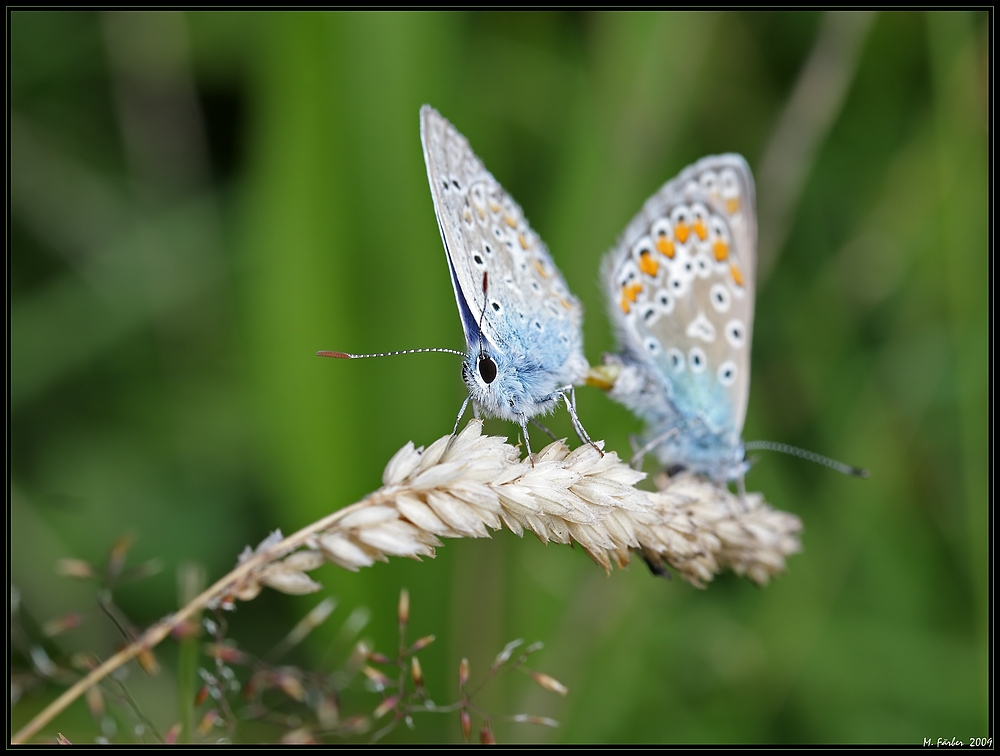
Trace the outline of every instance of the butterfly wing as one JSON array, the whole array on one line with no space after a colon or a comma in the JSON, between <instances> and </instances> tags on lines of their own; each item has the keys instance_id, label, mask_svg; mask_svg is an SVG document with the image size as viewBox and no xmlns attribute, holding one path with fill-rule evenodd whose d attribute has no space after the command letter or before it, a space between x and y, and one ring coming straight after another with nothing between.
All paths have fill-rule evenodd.
<instances>
[{"instance_id":1,"label":"butterfly wing","mask_svg":"<svg viewBox=\"0 0 1000 756\"><path fill-rule=\"evenodd\" d=\"M639 380L627 381L611 394L649 420L654 438L675 430L656 450L665 464L681 464L716 478L729 478L742 460L741 435L748 400L756 259L756 224L754 187L750 170L742 157L730 154L705 158L689 167L654 194L628 226L605 263L604 276L610 311L622 349L622 358Z\"/></svg>"},{"instance_id":2,"label":"butterfly wing","mask_svg":"<svg viewBox=\"0 0 1000 756\"><path fill-rule=\"evenodd\" d=\"M515 360L519 381L528 387L529 398L538 399L561 386L581 381L587 366L582 353L582 306L569 290L540 238L529 226L522 211L487 170L461 134L431 106L421 108L421 136L434 206L469 350L481 349L483 339L501 355Z\"/></svg>"}]
</instances>

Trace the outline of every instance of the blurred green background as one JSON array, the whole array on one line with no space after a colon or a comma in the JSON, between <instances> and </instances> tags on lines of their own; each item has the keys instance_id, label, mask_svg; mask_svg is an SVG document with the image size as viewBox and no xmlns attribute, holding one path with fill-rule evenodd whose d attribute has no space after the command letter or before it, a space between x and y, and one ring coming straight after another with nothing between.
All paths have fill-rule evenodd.
<instances>
[{"instance_id":1,"label":"blurred green background","mask_svg":"<svg viewBox=\"0 0 1000 756\"><path fill-rule=\"evenodd\" d=\"M500 533L488 541L448 542L430 562L398 560L353 574L327 566L316 573L326 593L295 599L269 591L233 614L230 636L262 656L325 594L337 597L340 607L293 657L304 668L337 663L336 633L354 607L371 610L365 633L383 651L395 648L395 600L402 586L412 594L412 634L439 638L422 656L428 688L439 703L456 699L458 659L468 656L476 680L505 642L520 637L547 643L533 664L570 686L563 700L516 673L488 687L481 702L494 715L523 712L558 718L559 730L494 723L500 741L609 742L905 742L988 735L988 53L988 14L411 14L13 13L10 23L10 561L23 612L38 622L94 603L94 588L55 576L54 561L69 556L99 561L122 533L137 538L130 561L162 557L165 571L116 595L134 622L147 624L177 607L177 565L198 561L213 581L274 528L290 532L377 489L384 464L403 443L427 444L449 431L464 395L457 358L436 354L344 363L316 358L317 349L371 351L464 344L427 185L417 113L428 102L452 121L523 209L586 308L585 344L592 363L613 346L597 279L599 260L649 194L697 157L730 150L745 154L757 178L761 239L752 387L745 438L784 441L871 468L866 482L780 455L762 455L746 483L804 521L804 550L766 590L726 574L704 591L653 578L641 563L607 577L579 551ZM578 393L580 414L589 433L625 455L639 423L595 390ZM130 676L133 693L162 731L178 719L172 642L159 653L167 670L156 679ZM54 649L110 654L119 639L110 622L98 618L55 639ZM446 741L460 738L457 715L420 717L389 740ZM81 700L44 731L88 743L98 732ZM15 729L59 692L53 684L23 697L11 711ZM515 426L491 421L487 430L517 438ZM573 438L563 411L551 427Z\"/></svg>"}]
</instances>

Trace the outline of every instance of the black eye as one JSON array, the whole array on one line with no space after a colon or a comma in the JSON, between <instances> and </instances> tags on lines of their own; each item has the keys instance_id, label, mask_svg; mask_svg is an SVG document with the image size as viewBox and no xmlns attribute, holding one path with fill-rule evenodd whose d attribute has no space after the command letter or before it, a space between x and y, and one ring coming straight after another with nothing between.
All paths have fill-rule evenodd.
<instances>
[{"instance_id":1,"label":"black eye","mask_svg":"<svg viewBox=\"0 0 1000 756\"><path fill-rule=\"evenodd\" d=\"M492 383L495 379L497 374L497 368L492 359L484 355L479 358L478 367L480 374L485 383L488 384Z\"/></svg>"}]
</instances>

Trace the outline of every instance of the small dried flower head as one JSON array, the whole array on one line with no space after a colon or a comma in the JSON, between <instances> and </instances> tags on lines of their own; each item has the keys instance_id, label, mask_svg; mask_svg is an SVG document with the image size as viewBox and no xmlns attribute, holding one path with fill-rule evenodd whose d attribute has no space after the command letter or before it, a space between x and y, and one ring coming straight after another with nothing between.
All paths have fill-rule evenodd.
<instances>
[{"instance_id":1,"label":"small dried flower head","mask_svg":"<svg viewBox=\"0 0 1000 756\"><path fill-rule=\"evenodd\" d=\"M518 639L508 643L497 656L491 666L491 671L496 671L501 666L508 661L516 648L524 643L523 639Z\"/></svg>"},{"instance_id":2,"label":"small dried flower head","mask_svg":"<svg viewBox=\"0 0 1000 756\"><path fill-rule=\"evenodd\" d=\"M362 715L355 715L342 721L338 729L339 732L344 735L350 735L362 733L368 730L370 726L368 718Z\"/></svg>"},{"instance_id":3,"label":"small dried flower head","mask_svg":"<svg viewBox=\"0 0 1000 756\"><path fill-rule=\"evenodd\" d=\"M379 719L387 713L395 708L401 700L401 696L397 694L384 699L374 711L372 715L373 719Z\"/></svg>"},{"instance_id":4,"label":"small dried flower head","mask_svg":"<svg viewBox=\"0 0 1000 756\"><path fill-rule=\"evenodd\" d=\"M99 687L95 685L87 690L85 695L86 703L91 715L95 719L99 719L104 716L106 710L104 697Z\"/></svg>"},{"instance_id":5,"label":"small dried flower head","mask_svg":"<svg viewBox=\"0 0 1000 756\"><path fill-rule=\"evenodd\" d=\"M326 730L331 730L337 727L339 722L339 707L335 698L331 696L323 696L321 699L317 708L317 718L321 727Z\"/></svg>"},{"instance_id":6,"label":"small dried flower head","mask_svg":"<svg viewBox=\"0 0 1000 756\"><path fill-rule=\"evenodd\" d=\"M372 667L366 665L361 669L365 675L370 681L376 691L382 691L392 684L392 681L382 672Z\"/></svg>"},{"instance_id":7,"label":"small dried flower head","mask_svg":"<svg viewBox=\"0 0 1000 756\"><path fill-rule=\"evenodd\" d=\"M468 681L470 674L470 666L467 658L462 658L459 669L459 684L460 688L464 688L464 687Z\"/></svg>"},{"instance_id":8,"label":"small dried flower head","mask_svg":"<svg viewBox=\"0 0 1000 756\"><path fill-rule=\"evenodd\" d=\"M196 728L199 734L206 736L210 733L213 728L221 719L217 709L210 709L203 717Z\"/></svg>"},{"instance_id":9,"label":"small dried flower head","mask_svg":"<svg viewBox=\"0 0 1000 756\"><path fill-rule=\"evenodd\" d=\"M304 726L288 731L280 739L281 744L298 745L311 745L317 743L310 727Z\"/></svg>"},{"instance_id":10,"label":"small dried flower head","mask_svg":"<svg viewBox=\"0 0 1000 756\"><path fill-rule=\"evenodd\" d=\"M401 590L398 605L398 621L401 626L405 626L408 622L410 609L410 599L408 591L405 588Z\"/></svg>"},{"instance_id":11,"label":"small dried flower head","mask_svg":"<svg viewBox=\"0 0 1000 756\"><path fill-rule=\"evenodd\" d=\"M121 537L115 541L109 552L106 575L109 582L114 583L120 576L128 553L134 544L134 538L127 535Z\"/></svg>"},{"instance_id":12,"label":"small dried flower head","mask_svg":"<svg viewBox=\"0 0 1000 756\"><path fill-rule=\"evenodd\" d=\"M173 745L177 743L182 729L182 722L177 722L173 725L172 725L164 735L164 744L169 745Z\"/></svg>"},{"instance_id":13,"label":"small dried flower head","mask_svg":"<svg viewBox=\"0 0 1000 756\"><path fill-rule=\"evenodd\" d=\"M412 646L408 649L408 653L415 653L425 648L435 641L436 636L432 634L423 637L414 642Z\"/></svg>"},{"instance_id":14,"label":"small dried flower head","mask_svg":"<svg viewBox=\"0 0 1000 756\"><path fill-rule=\"evenodd\" d=\"M418 689L423 687L423 675L421 666L417 657L413 656L411 659L411 675L415 685Z\"/></svg>"},{"instance_id":15,"label":"small dried flower head","mask_svg":"<svg viewBox=\"0 0 1000 756\"><path fill-rule=\"evenodd\" d=\"M471 717L467 709L463 707L460 712L460 719L462 732L465 742L469 742L471 735Z\"/></svg>"},{"instance_id":16,"label":"small dried flower head","mask_svg":"<svg viewBox=\"0 0 1000 756\"><path fill-rule=\"evenodd\" d=\"M568 689L564 685L554 678L546 674L531 670L527 671L538 685L546 689L557 693L565 697L568 693Z\"/></svg>"},{"instance_id":17,"label":"small dried flower head","mask_svg":"<svg viewBox=\"0 0 1000 756\"><path fill-rule=\"evenodd\" d=\"M140 666L147 675L154 676L160 672L160 667L156 658L151 649L147 648L143 648L137 655L136 659Z\"/></svg>"},{"instance_id":18,"label":"small dried flower head","mask_svg":"<svg viewBox=\"0 0 1000 756\"><path fill-rule=\"evenodd\" d=\"M227 663L244 664L246 658L244 654L237 648L230 643L213 643L205 645L205 654L210 657Z\"/></svg>"},{"instance_id":19,"label":"small dried flower head","mask_svg":"<svg viewBox=\"0 0 1000 756\"><path fill-rule=\"evenodd\" d=\"M305 690L296 673L289 668L284 668L274 673L274 681L279 688L287 695L294 700L301 702L305 700L306 696Z\"/></svg>"},{"instance_id":20,"label":"small dried flower head","mask_svg":"<svg viewBox=\"0 0 1000 756\"><path fill-rule=\"evenodd\" d=\"M57 573L63 576L79 579L91 579L95 577L96 572L92 565L83 560L70 558L65 558L57 561L56 568Z\"/></svg>"},{"instance_id":21,"label":"small dried flower head","mask_svg":"<svg viewBox=\"0 0 1000 756\"><path fill-rule=\"evenodd\" d=\"M83 623L84 616L81 612L73 612L60 617L49 620L42 624L42 632L49 637L53 637L61 633L79 626Z\"/></svg>"},{"instance_id":22,"label":"small dried flower head","mask_svg":"<svg viewBox=\"0 0 1000 756\"><path fill-rule=\"evenodd\" d=\"M480 733L480 740L481 744L488 745L496 744L496 741L491 730L489 722L485 722Z\"/></svg>"},{"instance_id":23,"label":"small dried flower head","mask_svg":"<svg viewBox=\"0 0 1000 756\"><path fill-rule=\"evenodd\" d=\"M559 725L558 721L551 718L524 714L520 714L509 717L509 721L520 723L536 724L553 728L557 728Z\"/></svg>"}]
</instances>

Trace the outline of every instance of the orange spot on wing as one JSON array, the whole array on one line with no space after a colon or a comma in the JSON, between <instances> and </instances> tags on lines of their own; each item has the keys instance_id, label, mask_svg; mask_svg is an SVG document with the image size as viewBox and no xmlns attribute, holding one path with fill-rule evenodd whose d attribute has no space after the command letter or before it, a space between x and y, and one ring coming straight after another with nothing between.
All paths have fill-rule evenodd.
<instances>
[{"instance_id":1,"label":"orange spot on wing","mask_svg":"<svg viewBox=\"0 0 1000 756\"><path fill-rule=\"evenodd\" d=\"M485 220L486 218L486 210L481 207L477 206L476 209L481 219Z\"/></svg>"},{"instance_id":2,"label":"orange spot on wing","mask_svg":"<svg viewBox=\"0 0 1000 756\"><path fill-rule=\"evenodd\" d=\"M633 283L622 287L621 309L627 314L630 312L630 302L632 303L636 302L637 296L642 289L642 284L638 283Z\"/></svg>"},{"instance_id":3,"label":"orange spot on wing","mask_svg":"<svg viewBox=\"0 0 1000 756\"><path fill-rule=\"evenodd\" d=\"M699 218L694 224L694 229L698 236L701 240L705 240L707 237L707 229L702 219Z\"/></svg>"},{"instance_id":4,"label":"orange spot on wing","mask_svg":"<svg viewBox=\"0 0 1000 756\"><path fill-rule=\"evenodd\" d=\"M560 301L560 302L565 309L570 310L573 308L572 304L565 299L561 297L558 297Z\"/></svg>"},{"instance_id":5,"label":"orange spot on wing","mask_svg":"<svg viewBox=\"0 0 1000 756\"><path fill-rule=\"evenodd\" d=\"M522 249L527 250L529 247L529 243L524 234L518 234L518 239Z\"/></svg>"},{"instance_id":6,"label":"orange spot on wing","mask_svg":"<svg viewBox=\"0 0 1000 756\"><path fill-rule=\"evenodd\" d=\"M640 255L639 266L640 270L651 277L655 277L658 271L659 264L648 251L643 251Z\"/></svg>"},{"instance_id":7,"label":"orange spot on wing","mask_svg":"<svg viewBox=\"0 0 1000 756\"><path fill-rule=\"evenodd\" d=\"M659 236L656 242L656 246L659 251L667 257L672 259L675 254L674 243L663 234Z\"/></svg>"},{"instance_id":8,"label":"orange spot on wing","mask_svg":"<svg viewBox=\"0 0 1000 756\"><path fill-rule=\"evenodd\" d=\"M675 227L674 231L675 235L682 244L685 243L689 235L690 231L686 223L680 222Z\"/></svg>"},{"instance_id":9,"label":"orange spot on wing","mask_svg":"<svg viewBox=\"0 0 1000 756\"><path fill-rule=\"evenodd\" d=\"M731 215L735 213L739 210L740 206L740 202L739 198L730 198L726 200L726 208L727 212Z\"/></svg>"},{"instance_id":10,"label":"orange spot on wing","mask_svg":"<svg viewBox=\"0 0 1000 756\"><path fill-rule=\"evenodd\" d=\"M642 291L642 284L637 282L625 287L625 292L628 297L632 302L636 301L638 293Z\"/></svg>"},{"instance_id":11,"label":"orange spot on wing","mask_svg":"<svg viewBox=\"0 0 1000 756\"><path fill-rule=\"evenodd\" d=\"M535 268L543 278L549 277L544 268L540 262L536 259L532 261Z\"/></svg>"},{"instance_id":12,"label":"orange spot on wing","mask_svg":"<svg viewBox=\"0 0 1000 756\"><path fill-rule=\"evenodd\" d=\"M489 205L490 209L495 213L497 213L501 210L500 205L495 202L491 200L490 202L489 200Z\"/></svg>"},{"instance_id":13,"label":"orange spot on wing","mask_svg":"<svg viewBox=\"0 0 1000 756\"><path fill-rule=\"evenodd\" d=\"M719 239L714 243L713 248L714 254L717 261L724 261L728 256L728 245L723 239Z\"/></svg>"},{"instance_id":14,"label":"orange spot on wing","mask_svg":"<svg viewBox=\"0 0 1000 756\"><path fill-rule=\"evenodd\" d=\"M505 215L504 218L505 221L509 227L514 228L517 226L517 220L513 217L509 215Z\"/></svg>"},{"instance_id":15,"label":"orange spot on wing","mask_svg":"<svg viewBox=\"0 0 1000 756\"><path fill-rule=\"evenodd\" d=\"M730 263L730 269L733 279L738 286L743 286L743 278L742 274L740 270L735 263Z\"/></svg>"}]
</instances>

